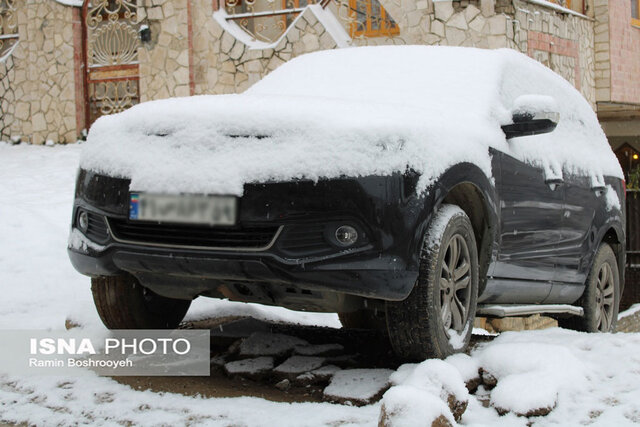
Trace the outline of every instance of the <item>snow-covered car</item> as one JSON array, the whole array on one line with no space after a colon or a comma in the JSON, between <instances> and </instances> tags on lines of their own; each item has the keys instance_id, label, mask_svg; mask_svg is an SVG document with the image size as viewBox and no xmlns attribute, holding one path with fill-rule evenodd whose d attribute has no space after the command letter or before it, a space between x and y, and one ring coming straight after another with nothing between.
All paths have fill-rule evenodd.
<instances>
[{"instance_id":1,"label":"snow-covered car","mask_svg":"<svg viewBox=\"0 0 640 427\"><path fill-rule=\"evenodd\" d=\"M108 328L176 328L194 298L209 297L282 306L297 310L337 312L346 327L386 327L394 350L404 359L443 357L466 348L476 315L513 316L543 313L556 316L562 325L588 331L613 331L623 284L624 249L624 184L622 172L590 105L572 85L541 64L514 51L420 46L351 48L303 55L281 66L243 94L190 97L147 102L119 114L101 118L92 126L80 161L68 254L77 271L92 277L92 290L99 314Z\"/></svg>"}]
</instances>

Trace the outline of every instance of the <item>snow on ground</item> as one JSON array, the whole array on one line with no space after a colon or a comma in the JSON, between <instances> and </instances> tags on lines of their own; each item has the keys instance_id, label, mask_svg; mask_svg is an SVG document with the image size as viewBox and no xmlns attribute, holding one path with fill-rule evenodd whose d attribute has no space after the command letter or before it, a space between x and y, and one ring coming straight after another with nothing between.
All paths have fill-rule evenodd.
<instances>
[{"instance_id":1,"label":"snow on ground","mask_svg":"<svg viewBox=\"0 0 640 427\"><path fill-rule=\"evenodd\" d=\"M485 408L476 396L470 394L468 408L461 420L462 425L486 425L525 426L529 421L536 425L631 425L640 421L640 334L585 334L557 329L542 331L504 333L473 351L471 357L460 356L438 363L461 374L438 380L455 389L470 377L477 366L483 367L499 380L495 390L477 393L505 409L520 410L537 405L555 403L555 409L546 417L528 419L509 414L500 417L494 408ZM65 319L69 317L84 325L88 334L104 331L93 306L88 279L76 273L67 259L66 250L76 165L79 157L79 146L38 147L25 145L11 146L0 142L0 281L2 293L0 300L0 329L42 329L63 330ZM40 425L74 424L199 425L377 425L380 403L363 407L354 407L324 403L276 403L257 398L209 399L131 389L112 380L91 375L83 377L15 377L3 372L0 366L0 420ZM191 318L220 315L251 315L266 319L339 327L336 315L297 313L283 309L203 299L195 303L189 314ZM397 387L413 387L414 392L405 406L397 404L404 391L390 388L388 400L411 411L432 414L426 406L432 397L428 384L435 381L432 374L422 380L421 376L435 365L430 361L422 370L413 365L401 368L395 376ZM417 413L408 411L408 420ZM456 376L454 385L447 382Z\"/></svg>"}]
</instances>

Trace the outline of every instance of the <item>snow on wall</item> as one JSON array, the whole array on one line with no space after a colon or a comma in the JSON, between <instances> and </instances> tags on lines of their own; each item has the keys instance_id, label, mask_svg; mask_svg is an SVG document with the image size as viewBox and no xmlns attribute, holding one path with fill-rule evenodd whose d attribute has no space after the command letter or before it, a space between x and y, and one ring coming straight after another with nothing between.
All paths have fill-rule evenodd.
<instances>
[{"instance_id":1,"label":"snow on wall","mask_svg":"<svg viewBox=\"0 0 640 427\"><path fill-rule=\"evenodd\" d=\"M91 129L81 160L81 167L110 175L131 178L135 191L216 193L242 195L244 183L299 178L313 179L393 173L410 167L423 174L417 190L422 191L450 167L461 162L474 163L490 177L491 162L487 148L493 147L549 169L593 172L597 175L623 176L592 110L582 96L566 81L535 61L508 49L490 51L467 48L413 46L381 46L322 51L299 57L284 65L243 94L178 98L141 104L119 114L100 118ZM531 94L555 96L561 115L559 127L551 134L506 141L499 125L510 122L510 109L517 96Z\"/></svg>"},{"instance_id":2,"label":"snow on wall","mask_svg":"<svg viewBox=\"0 0 640 427\"><path fill-rule=\"evenodd\" d=\"M299 14L278 39L271 43L257 40L249 34L239 25L234 21L229 19L229 15L225 9L221 8L213 13L213 18L220 26L225 31L244 44L250 49L256 50L273 49L284 39L291 30L295 28L298 21L302 19L303 13ZM351 39L345 30L332 12L317 4L305 6L320 21L336 43L337 47L345 47L349 46Z\"/></svg>"},{"instance_id":3,"label":"snow on wall","mask_svg":"<svg viewBox=\"0 0 640 427\"><path fill-rule=\"evenodd\" d=\"M55 0L56 2L66 6L81 7L83 6L83 0Z\"/></svg>"}]
</instances>

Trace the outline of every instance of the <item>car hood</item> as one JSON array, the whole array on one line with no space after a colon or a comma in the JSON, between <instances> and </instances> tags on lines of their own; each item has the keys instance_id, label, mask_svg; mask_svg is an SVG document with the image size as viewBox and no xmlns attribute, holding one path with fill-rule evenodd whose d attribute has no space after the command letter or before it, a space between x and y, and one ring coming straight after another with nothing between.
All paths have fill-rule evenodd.
<instances>
[{"instance_id":1,"label":"car hood","mask_svg":"<svg viewBox=\"0 0 640 427\"><path fill-rule=\"evenodd\" d=\"M451 111L389 103L361 102L318 97L265 95L211 95L146 102L117 115L101 117L91 128L81 159L81 167L111 176L131 179L131 189L138 191L161 192L188 192L242 195L244 183L304 178L313 180L343 176L385 175L411 168L423 174L419 189L423 189L452 164L467 161L477 164L490 176L490 160L486 146L506 144L499 125L499 115L485 108L463 114L458 112L456 118L457 127L449 125Z\"/></svg>"}]
</instances>

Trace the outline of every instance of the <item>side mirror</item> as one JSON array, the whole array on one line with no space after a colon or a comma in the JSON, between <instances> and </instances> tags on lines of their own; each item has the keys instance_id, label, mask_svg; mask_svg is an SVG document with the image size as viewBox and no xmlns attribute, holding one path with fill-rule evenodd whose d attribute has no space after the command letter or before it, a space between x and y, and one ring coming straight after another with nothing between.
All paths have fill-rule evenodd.
<instances>
[{"instance_id":1,"label":"side mirror","mask_svg":"<svg viewBox=\"0 0 640 427\"><path fill-rule=\"evenodd\" d=\"M512 124L502 125L502 129L508 139L524 136L528 136L542 134L552 132L556 127L559 121L560 116L556 102L552 97L539 95L524 95L516 98L512 112Z\"/></svg>"}]
</instances>

